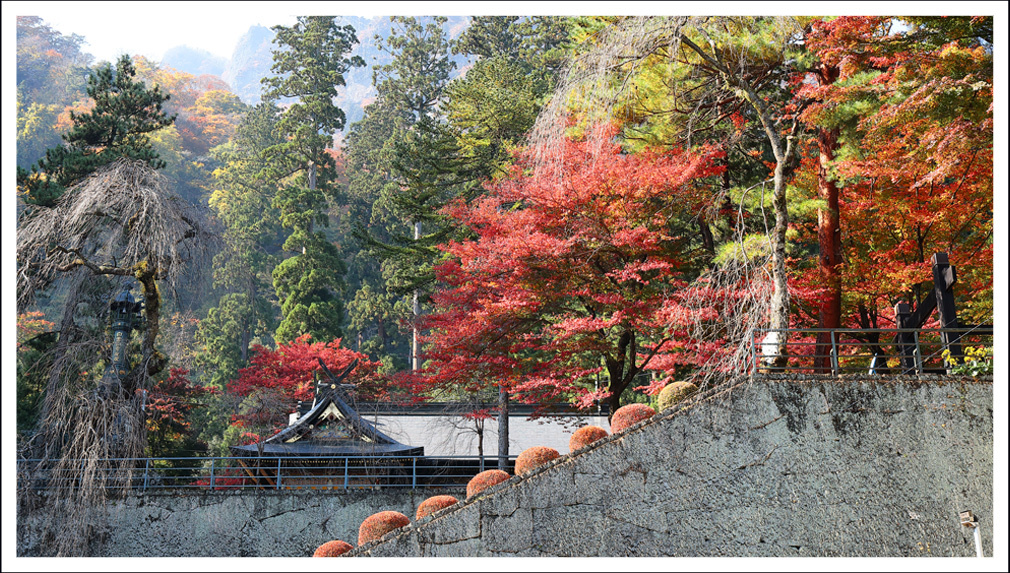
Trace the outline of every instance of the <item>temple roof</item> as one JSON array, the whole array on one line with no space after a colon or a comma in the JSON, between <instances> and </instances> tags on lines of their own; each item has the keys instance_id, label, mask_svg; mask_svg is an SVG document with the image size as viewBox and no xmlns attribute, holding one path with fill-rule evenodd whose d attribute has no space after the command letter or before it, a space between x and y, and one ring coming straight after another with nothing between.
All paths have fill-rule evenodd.
<instances>
[{"instance_id":1,"label":"temple roof","mask_svg":"<svg viewBox=\"0 0 1010 573\"><path fill-rule=\"evenodd\" d=\"M263 456L408 456L423 455L425 449L400 443L381 432L360 416L350 404L341 382L357 364L355 360L336 378L322 365L329 382L316 383L316 395L313 407L293 423L262 442ZM238 456L258 455L258 448L256 443L229 448Z\"/></svg>"}]
</instances>

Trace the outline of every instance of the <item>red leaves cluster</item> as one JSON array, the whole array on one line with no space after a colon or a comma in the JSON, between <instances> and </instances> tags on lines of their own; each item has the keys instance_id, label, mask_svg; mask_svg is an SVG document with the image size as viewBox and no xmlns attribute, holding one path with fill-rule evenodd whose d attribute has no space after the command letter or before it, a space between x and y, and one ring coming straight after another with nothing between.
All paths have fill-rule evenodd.
<instances>
[{"instance_id":1,"label":"red leaves cluster","mask_svg":"<svg viewBox=\"0 0 1010 573\"><path fill-rule=\"evenodd\" d=\"M569 446L570 452L574 452L594 442L607 437L609 435L606 430L598 426L589 425L581 427L573 433L570 439Z\"/></svg>"},{"instance_id":2,"label":"red leaves cluster","mask_svg":"<svg viewBox=\"0 0 1010 573\"><path fill-rule=\"evenodd\" d=\"M473 477L467 484L467 498L473 497L482 491L500 483L503 483L512 477L506 472L499 469L491 469L480 473Z\"/></svg>"},{"instance_id":3,"label":"red leaves cluster","mask_svg":"<svg viewBox=\"0 0 1010 573\"><path fill-rule=\"evenodd\" d=\"M560 457L560 453L553 448L541 446L534 446L523 451L517 458L515 464L515 472L517 476L526 474L544 464Z\"/></svg>"},{"instance_id":4,"label":"red leaves cluster","mask_svg":"<svg viewBox=\"0 0 1010 573\"><path fill-rule=\"evenodd\" d=\"M188 416L193 408L201 406L204 398L219 393L216 388L203 386L193 383L188 377L189 370L178 368L170 368L169 377L163 380L156 381L154 386L148 394L145 401L146 425L149 432L161 435L165 440L172 441L182 439L190 427Z\"/></svg>"},{"instance_id":5,"label":"red leaves cluster","mask_svg":"<svg viewBox=\"0 0 1010 573\"><path fill-rule=\"evenodd\" d=\"M932 282L929 259L934 252L947 252L959 275L958 295L969 299L992 288L993 178L992 54L969 33L948 34L943 26L965 26L968 21L934 22L910 35L889 17L840 17L827 22L813 21L805 45L826 65L838 67L838 79L831 83L803 81L797 95L813 101L801 117L811 124L841 129L848 134L844 155L831 166L840 186L839 202L843 257L842 280L847 297L849 325L878 326L875 320L899 299L914 299L924 295L917 285ZM816 280L801 278L801 283L816 289ZM813 162L804 169L817 169Z\"/></svg>"},{"instance_id":6,"label":"red leaves cluster","mask_svg":"<svg viewBox=\"0 0 1010 573\"><path fill-rule=\"evenodd\" d=\"M639 403L633 403L619 408L614 414L611 421L611 430L613 434L617 434L638 423L648 419L656 414L655 410L647 405Z\"/></svg>"},{"instance_id":7,"label":"red leaves cluster","mask_svg":"<svg viewBox=\"0 0 1010 573\"><path fill-rule=\"evenodd\" d=\"M312 557L337 557L353 549L353 547L348 543L341 540L333 540L323 544L316 549Z\"/></svg>"},{"instance_id":8,"label":"red leaves cluster","mask_svg":"<svg viewBox=\"0 0 1010 573\"><path fill-rule=\"evenodd\" d=\"M416 513L416 519L419 520L441 510L457 504L459 500L455 497L450 495L438 495L427 498L418 506Z\"/></svg>"},{"instance_id":9,"label":"red leaves cluster","mask_svg":"<svg viewBox=\"0 0 1010 573\"><path fill-rule=\"evenodd\" d=\"M38 311L31 311L17 315L17 351L23 350L26 342L36 336L50 330L55 326L52 322L45 319L43 313Z\"/></svg>"},{"instance_id":10,"label":"red leaves cluster","mask_svg":"<svg viewBox=\"0 0 1010 573\"><path fill-rule=\"evenodd\" d=\"M663 352L671 343L677 325L705 318L679 304L686 282L681 269L692 256L672 220L710 208L705 179L722 172L715 160L723 154L709 147L694 153L681 152L624 154L617 145L594 151L587 142L568 140L534 171L533 157L523 155L509 177L487 185L488 193L470 205L458 200L447 208L447 213L473 231L476 238L443 246L448 259L435 270L444 288L432 296L436 311L425 318L428 368L418 390L441 384L461 386L471 391L486 385L500 385L525 402L574 401L589 394L603 354L618 355L621 336L632 332L638 339L639 361Z\"/></svg>"},{"instance_id":11,"label":"red leaves cluster","mask_svg":"<svg viewBox=\"0 0 1010 573\"><path fill-rule=\"evenodd\" d=\"M394 511L383 511L372 515L365 519L359 528L358 546L361 546L372 541L379 539L388 533L405 526L409 524L410 520L404 514Z\"/></svg>"},{"instance_id":12,"label":"red leaves cluster","mask_svg":"<svg viewBox=\"0 0 1010 573\"><path fill-rule=\"evenodd\" d=\"M228 393L240 397L247 397L255 393L266 397L263 408L255 409L233 417L233 423L240 426L283 425L298 400L311 401L313 397L314 374L320 369L319 363L320 359L333 374L337 374L357 358L358 364L345 383L355 384L358 398L381 399L385 391L377 373L379 363L370 361L367 356L340 346L341 340L337 339L329 342L310 342L311 336L306 334L289 343L280 345L274 350L256 344L249 366L239 370L239 378L227 384ZM256 434L250 434L253 441L257 439Z\"/></svg>"}]
</instances>

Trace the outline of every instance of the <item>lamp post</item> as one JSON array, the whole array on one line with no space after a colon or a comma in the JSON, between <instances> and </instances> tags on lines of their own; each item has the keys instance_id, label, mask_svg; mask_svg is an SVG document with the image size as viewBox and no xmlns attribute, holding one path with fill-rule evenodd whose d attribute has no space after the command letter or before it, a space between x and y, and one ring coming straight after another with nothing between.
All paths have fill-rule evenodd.
<instances>
[{"instance_id":1,"label":"lamp post","mask_svg":"<svg viewBox=\"0 0 1010 573\"><path fill-rule=\"evenodd\" d=\"M143 319L141 314L142 303L133 298L128 289L120 293L110 304L110 320L113 337L111 361L104 375L120 379L126 375L128 371L127 345L132 331L140 327Z\"/></svg>"}]
</instances>

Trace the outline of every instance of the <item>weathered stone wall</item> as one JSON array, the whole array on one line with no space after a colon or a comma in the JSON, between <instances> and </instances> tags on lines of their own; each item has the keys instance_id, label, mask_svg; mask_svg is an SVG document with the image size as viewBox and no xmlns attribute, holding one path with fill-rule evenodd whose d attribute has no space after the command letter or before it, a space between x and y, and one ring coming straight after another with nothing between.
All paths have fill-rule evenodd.
<instances>
[{"instance_id":1,"label":"weathered stone wall","mask_svg":"<svg viewBox=\"0 0 1010 573\"><path fill-rule=\"evenodd\" d=\"M116 557L221 556L242 557L247 556L308 557L324 542L339 538L357 546L358 526L371 514L385 510L397 510L413 518L418 504L431 495L448 494L463 497L464 491L446 488L434 490L328 491L252 491L199 493L171 492L134 496L110 505L105 518L98 523L104 541L95 545L95 556ZM19 555L38 555L39 536L29 530L26 542L17 548Z\"/></svg>"},{"instance_id":2,"label":"weathered stone wall","mask_svg":"<svg viewBox=\"0 0 1010 573\"><path fill-rule=\"evenodd\" d=\"M619 435L508 482L354 551L354 556L971 556L975 555L971 533L959 525L958 512L970 508L981 520L985 555L992 555L993 419L992 382L834 381L751 381L700 399L683 411L668 412Z\"/></svg>"},{"instance_id":3,"label":"weathered stone wall","mask_svg":"<svg viewBox=\"0 0 1010 573\"><path fill-rule=\"evenodd\" d=\"M992 555L993 411L992 382L754 380L695 399L686 409L664 414L524 476L509 481L355 551L355 555L394 556L926 556L973 556L971 534L958 524L958 512L969 508L981 519L985 555ZM463 491L428 490L347 491L217 492L134 497L110 506L101 528L106 534L95 556L308 556L323 542L339 538L356 545L358 525L368 516L382 510L397 510L412 518L419 503L431 495L447 493L463 498ZM37 555L38 536L30 521L20 524L18 555Z\"/></svg>"}]
</instances>

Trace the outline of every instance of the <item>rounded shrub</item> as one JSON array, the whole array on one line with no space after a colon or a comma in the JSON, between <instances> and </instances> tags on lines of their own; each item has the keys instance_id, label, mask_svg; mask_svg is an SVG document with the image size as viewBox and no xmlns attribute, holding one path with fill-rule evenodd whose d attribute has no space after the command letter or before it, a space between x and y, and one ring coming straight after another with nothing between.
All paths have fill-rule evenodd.
<instances>
[{"instance_id":1,"label":"rounded shrub","mask_svg":"<svg viewBox=\"0 0 1010 573\"><path fill-rule=\"evenodd\" d=\"M664 387L660 392L658 396L658 405L660 412L664 411L689 397L699 390L695 384L688 382L672 382Z\"/></svg>"},{"instance_id":2,"label":"rounded shrub","mask_svg":"<svg viewBox=\"0 0 1010 573\"><path fill-rule=\"evenodd\" d=\"M417 507L416 518L419 520L439 510L455 505L459 501L454 496L448 495L437 495L426 499Z\"/></svg>"},{"instance_id":3,"label":"rounded shrub","mask_svg":"<svg viewBox=\"0 0 1010 573\"><path fill-rule=\"evenodd\" d=\"M312 557L335 557L347 552L354 548L350 544L341 540L333 540L323 544L316 549Z\"/></svg>"},{"instance_id":4,"label":"rounded shrub","mask_svg":"<svg viewBox=\"0 0 1010 573\"><path fill-rule=\"evenodd\" d=\"M467 485L467 498L471 497L488 488L508 480L511 476L507 472L497 469L492 469L479 473L470 480Z\"/></svg>"},{"instance_id":5,"label":"rounded shrub","mask_svg":"<svg viewBox=\"0 0 1010 573\"><path fill-rule=\"evenodd\" d=\"M515 464L515 471L516 475L523 475L544 464L559 457L560 453L556 450L552 448L541 446L534 446L523 451L517 458Z\"/></svg>"},{"instance_id":6,"label":"rounded shrub","mask_svg":"<svg viewBox=\"0 0 1010 573\"><path fill-rule=\"evenodd\" d=\"M607 431L599 426L591 426L583 426L574 432L570 439L569 447L571 453L586 446L592 443L608 436Z\"/></svg>"},{"instance_id":7,"label":"rounded shrub","mask_svg":"<svg viewBox=\"0 0 1010 573\"><path fill-rule=\"evenodd\" d=\"M372 515L365 519L359 528L358 546L361 546L369 542L380 538L390 532L410 524L410 520L404 514L394 511L383 511Z\"/></svg>"},{"instance_id":8,"label":"rounded shrub","mask_svg":"<svg viewBox=\"0 0 1010 573\"><path fill-rule=\"evenodd\" d=\"M655 410L651 407L640 403L634 403L622 407L615 411L611 420L611 429L614 434L621 432L633 425L649 418L656 414Z\"/></svg>"}]
</instances>

